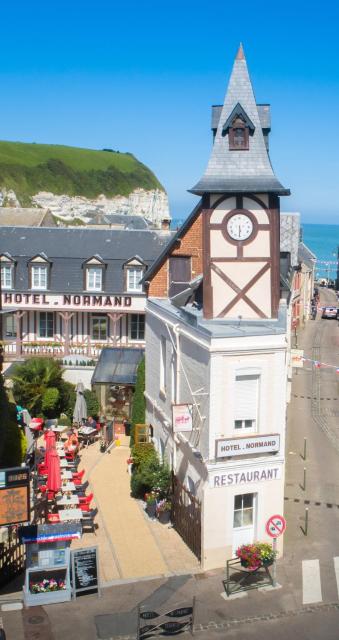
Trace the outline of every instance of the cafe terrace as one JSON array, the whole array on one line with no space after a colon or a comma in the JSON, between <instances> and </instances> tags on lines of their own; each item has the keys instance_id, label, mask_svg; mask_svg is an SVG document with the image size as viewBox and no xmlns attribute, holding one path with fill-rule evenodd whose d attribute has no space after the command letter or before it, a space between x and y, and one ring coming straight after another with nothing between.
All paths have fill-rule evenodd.
<instances>
[{"instance_id":1,"label":"cafe terrace","mask_svg":"<svg viewBox=\"0 0 339 640\"><path fill-rule=\"evenodd\" d=\"M103 346L139 347L144 345L145 323L144 319L145 291L140 281L144 274L163 250L171 235L169 231L141 230L106 230L83 228L49 228L1 227L0 234L1 287L2 295L4 352L7 360L34 355L54 355L58 357L74 354L97 358Z\"/></svg>"}]
</instances>

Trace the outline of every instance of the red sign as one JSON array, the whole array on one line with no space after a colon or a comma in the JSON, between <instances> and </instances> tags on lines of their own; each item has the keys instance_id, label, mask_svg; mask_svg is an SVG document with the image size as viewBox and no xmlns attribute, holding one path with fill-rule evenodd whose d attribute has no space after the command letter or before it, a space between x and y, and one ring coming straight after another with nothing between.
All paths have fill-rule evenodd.
<instances>
[{"instance_id":1,"label":"red sign","mask_svg":"<svg viewBox=\"0 0 339 640\"><path fill-rule=\"evenodd\" d=\"M275 515L270 517L266 524L266 530L267 534L273 538L276 538L283 534L286 528L286 521L284 517L279 515Z\"/></svg>"}]
</instances>

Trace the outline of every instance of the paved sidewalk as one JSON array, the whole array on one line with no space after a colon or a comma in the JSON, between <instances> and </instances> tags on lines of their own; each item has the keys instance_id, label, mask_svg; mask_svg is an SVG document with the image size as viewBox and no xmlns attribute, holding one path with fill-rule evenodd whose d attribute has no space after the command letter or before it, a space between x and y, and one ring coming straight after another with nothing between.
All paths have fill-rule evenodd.
<instances>
[{"instance_id":1,"label":"paved sidewalk","mask_svg":"<svg viewBox=\"0 0 339 640\"><path fill-rule=\"evenodd\" d=\"M94 503L99 511L96 521L98 526L95 534L86 533L82 540L72 543L72 548L97 544L99 548L99 558L101 578L104 583L111 583L117 580L134 579L170 575L174 573L192 573L200 570L198 561L172 527L150 520L144 511L142 503L130 497L130 477L127 471L126 461L129 456L129 438L120 436L121 445L113 448L110 453L100 454L98 443L82 450L80 468L86 468L85 480L89 480L90 486L94 493Z\"/></svg>"}]
</instances>

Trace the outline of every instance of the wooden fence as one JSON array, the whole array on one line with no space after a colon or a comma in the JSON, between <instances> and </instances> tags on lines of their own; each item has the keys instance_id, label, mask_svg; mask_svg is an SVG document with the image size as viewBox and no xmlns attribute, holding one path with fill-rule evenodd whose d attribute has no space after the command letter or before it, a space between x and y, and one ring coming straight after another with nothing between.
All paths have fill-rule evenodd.
<instances>
[{"instance_id":1,"label":"wooden fence","mask_svg":"<svg viewBox=\"0 0 339 640\"><path fill-rule=\"evenodd\" d=\"M172 521L174 527L187 545L197 557L201 561L201 504L199 500L179 481L177 477L173 475L172 481L173 487L172 510Z\"/></svg>"}]
</instances>

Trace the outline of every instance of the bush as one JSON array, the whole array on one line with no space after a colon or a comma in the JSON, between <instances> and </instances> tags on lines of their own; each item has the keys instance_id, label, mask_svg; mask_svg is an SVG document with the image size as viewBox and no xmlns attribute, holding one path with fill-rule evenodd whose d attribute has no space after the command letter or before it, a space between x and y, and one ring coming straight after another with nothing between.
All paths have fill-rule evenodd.
<instances>
[{"instance_id":1,"label":"bush","mask_svg":"<svg viewBox=\"0 0 339 640\"><path fill-rule=\"evenodd\" d=\"M97 418L99 415L100 409L100 405L97 397L95 391L94 391L87 389L84 392L84 396L86 401L87 407L87 412L88 416L93 416L91 417Z\"/></svg>"},{"instance_id":2,"label":"bush","mask_svg":"<svg viewBox=\"0 0 339 640\"><path fill-rule=\"evenodd\" d=\"M45 417L51 418L55 417L56 412L58 407L60 396L59 390L54 387L49 387L44 393L42 399L42 412L47 416Z\"/></svg>"},{"instance_id":3,"label":"bush","mask_svg":"<svg viewBox=\"0 0 339 640\"><path fill-rule=\"evenodd\" d=\"M133 447L135 440L135 424L145 424L145 399L144 395L145 387L145 359L143 358L138 365L135 389L132 402L132 415L131 417L132 425L130 437L130 446Z\"/></svg>"},{"instance_id":4,"label":"bush","mask_svg":"<svg viewBox=\"0 0 339 640\"><path fill-rule=\"evenodd\" d=\"M132 446L131 456L136 469L137 468L148 462L152 460L158 460L157 452L155 450L153 444L149 443L145 443L141 444Z\"/></svg>"},{"instance_id":5,"label":"bush","mask_svg":"<svg viewBox=\"0 0 339 640\"><path fill-rule=\"evenodd\" d=\"M134 465L134 470L131 479L131 492L133 497L143 498L146 493L155 492L159 499L167 498L170 492L171 486L171 473L167 464L161 464L159 460L158 455L152 444L141 444L133 447L131 453Z\"/></svg>"},{"instance_id":6,"label":"bush","mask_svg":"<svg viewBox=\"0 0 339 640\"><path fill-rule=\"evenodd\" d=\"M16 418L16 410L14 402L10 401L6 393L3 382L3 378L0 374L0 413L1 419L0 442L0 467L6 467L19 466L24 459L27 447L26 439L23 431L18 425Z\"/></svg>"}]
</instances>

